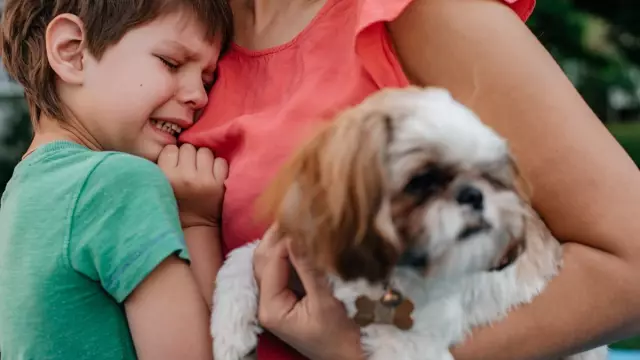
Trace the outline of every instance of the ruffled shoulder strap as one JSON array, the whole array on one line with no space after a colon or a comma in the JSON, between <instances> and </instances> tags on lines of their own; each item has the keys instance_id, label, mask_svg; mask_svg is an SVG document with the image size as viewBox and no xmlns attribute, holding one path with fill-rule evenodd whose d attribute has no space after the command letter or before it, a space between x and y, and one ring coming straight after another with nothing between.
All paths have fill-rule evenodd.
<instances>
[{"instance_id":1,"label":"ruffled shoulder strap","mask_svg":"<svg viewBox=\"0 0 640 360\"><path fill-rule=\"evenodd\" d=\"M350 0L358 2L358 21L356 31L356 40L355 45L357 54L365 68L379 87L403 87L409 84L395 53L385 23L395 20L410 5L413 0ZM497 0L502 1L515 11L524 22L529 18L535 6L535 0Z\"/></svg>"}]
</instances>

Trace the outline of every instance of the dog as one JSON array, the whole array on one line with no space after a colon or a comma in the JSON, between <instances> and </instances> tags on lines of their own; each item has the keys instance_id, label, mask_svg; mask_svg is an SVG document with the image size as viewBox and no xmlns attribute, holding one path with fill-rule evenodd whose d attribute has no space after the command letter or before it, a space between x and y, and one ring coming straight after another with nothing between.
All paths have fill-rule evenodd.
<instances>
[{"instance_id":1,"label":"dog","mask_svg":"<svg viewBox=\"0 0 640 360\"><path fill-rule=\"evenodd\" d=\"M291 237L295 245L304 247L332 284L335 297L343 302L348 313L361 327L363 349L371 360L399 359L454 360L448 348L463 341L473 329L502 319L512 309L533 300L561 268L562 248L528 202L517 168L506 141L482 122L472 111L455 100L446 89L409 87L401 89L384 89L370 96L358 105L344 111L300 149L283 167L261 200L277 225L279 234ZM257 318L258 292L253 273L252 257L259 240L231 252L217 275L211 326L215 360L234 360L250 358L261 329ZM572 356L574 360L597 360L607 358L604 347Z\"/></svg>"}]
</instances>

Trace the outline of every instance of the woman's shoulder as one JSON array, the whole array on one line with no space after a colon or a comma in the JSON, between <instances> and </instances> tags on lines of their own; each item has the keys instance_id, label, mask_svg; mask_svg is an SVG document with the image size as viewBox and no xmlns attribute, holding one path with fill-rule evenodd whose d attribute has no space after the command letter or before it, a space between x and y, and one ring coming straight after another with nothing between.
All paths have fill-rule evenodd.
<instances>
[{"instance_id":1,"label":"woman's shoulder","mask_svg":"<svg viewBox=\"0 0 640 360\"><path fill-rule=\"evenodd\" d=\"M416 1L430 1L428 0L387 0L383 1L375 0L350 0L351 6L357 11L358 19L358 31L361 31L367 27L378 22L389 22L394 20L400 16L409 5ZM502 2L513 10L523 21L527 20L533 11L535 6L536 0L494 0ZM339 1L337 0L328 0L331 1Z\"/></svg>"}]
</instances>

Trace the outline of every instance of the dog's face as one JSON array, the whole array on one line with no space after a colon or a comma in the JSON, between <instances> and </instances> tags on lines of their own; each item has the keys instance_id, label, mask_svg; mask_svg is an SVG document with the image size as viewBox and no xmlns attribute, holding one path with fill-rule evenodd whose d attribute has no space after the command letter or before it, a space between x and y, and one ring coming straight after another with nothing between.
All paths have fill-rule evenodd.
<instances>
[{"instance_id":1,"label":"dog's face","mask_svg":"<svg viewBox=\"0 0 640 360\"><path fill-rule=\"evenodd\" d=\"M365 278L371 281L384 281L394 267L408 267L426 276L454 276L497 268L514 259L523 244L524 221L522 201L516 189L515 169L505 141L485 125L468 109L454 100L446 90L409 88L402 90L384 90L371 96L361 104L346 111L302 149L284 168L265 200L275 207L276 219L282 232L288 234L316 258L319 266L345 279Z\"/></svg>"}]
</instances>

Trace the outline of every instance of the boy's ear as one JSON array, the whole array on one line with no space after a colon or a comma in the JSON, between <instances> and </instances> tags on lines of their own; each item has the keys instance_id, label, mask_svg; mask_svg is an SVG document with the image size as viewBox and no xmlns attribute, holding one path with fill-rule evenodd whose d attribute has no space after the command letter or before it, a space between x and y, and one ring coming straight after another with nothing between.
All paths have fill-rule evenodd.
<instances>
[{"instance_id":1,"label":"boy's ear","mask_svg":"<svg viewBox=\"0 0 640 360\"><path fill-rule=\"evenodd\" d=\"M61 80L67 83L74 84L81 84L83 81L83 74L85 50L86 42L85 43L84 25L80 18L71 14L62 14L55 17L49 24L46 31L46 44L47 58L51 67Z\"/></svg>"}]
</instances>

